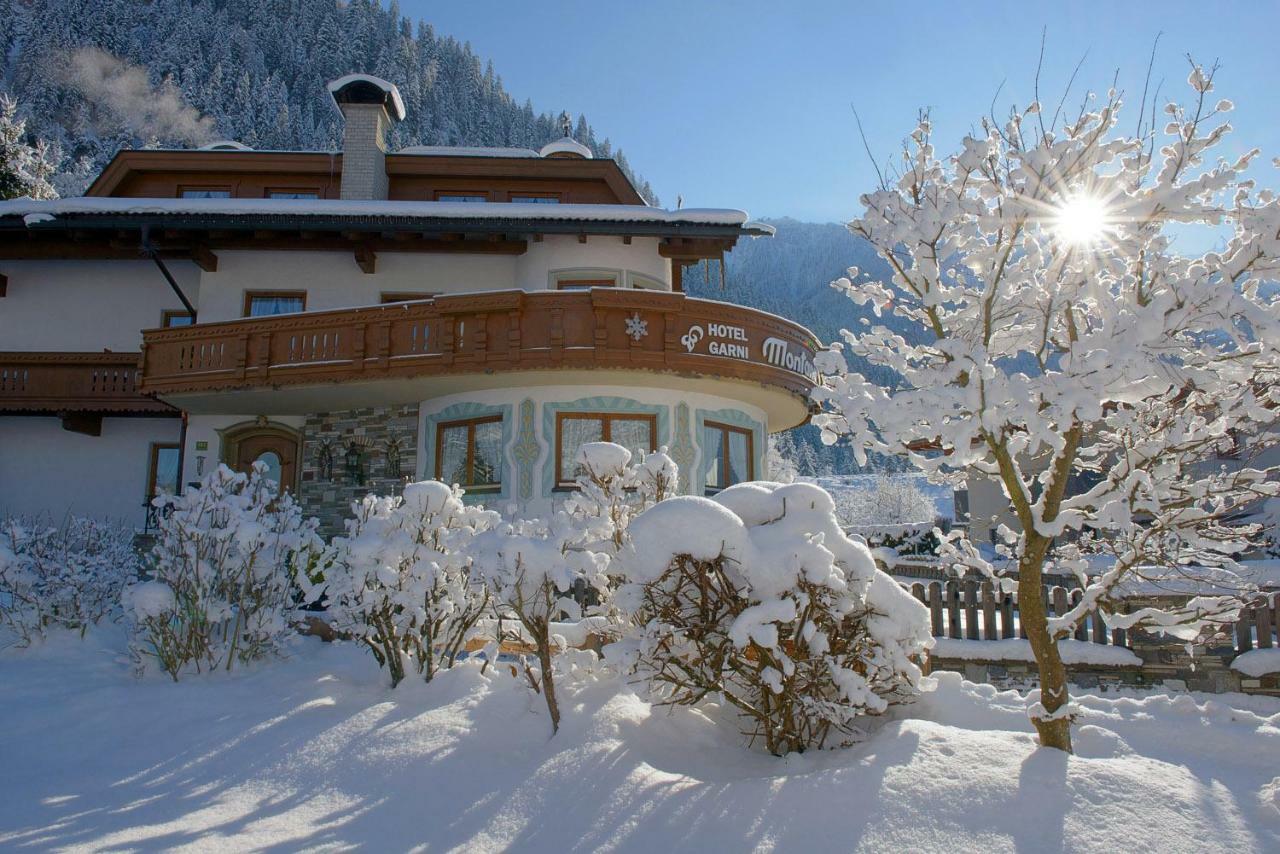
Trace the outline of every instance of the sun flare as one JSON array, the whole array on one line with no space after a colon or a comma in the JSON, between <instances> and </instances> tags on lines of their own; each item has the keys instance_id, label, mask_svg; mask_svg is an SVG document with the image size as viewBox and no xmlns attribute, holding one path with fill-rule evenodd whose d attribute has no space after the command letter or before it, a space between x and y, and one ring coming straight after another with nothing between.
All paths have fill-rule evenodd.
<instances>
[{"instance_id":1,"label":"sun flare","mask_svg":"<svg viewBox=\"0 0 1280 854\"><path fill-rule=\"evenodd\" d=\"M1052 227L1060 239L1072 245L1083 246L1095 245L1105 236L1108 230L1110 212L1106 203L1098 197L1085 193L1079 193L1065 200L1052 217Z\"/></svg>"}]
</instances>

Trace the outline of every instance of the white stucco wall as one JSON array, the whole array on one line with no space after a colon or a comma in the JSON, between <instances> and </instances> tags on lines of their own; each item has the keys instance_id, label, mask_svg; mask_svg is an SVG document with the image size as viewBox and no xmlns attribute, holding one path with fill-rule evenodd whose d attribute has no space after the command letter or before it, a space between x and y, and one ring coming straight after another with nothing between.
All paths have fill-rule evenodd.
<instances>
[{"instance_id":1,"label":"white stucco wall","mask_svg":"<svg viewBox=\"0 0 1280 854\"><path fill-rule=\"evenodd\" d=\"M231 415L189 415L188 420L182 484L188 484L198 481L203 474L207 474L217 466L221 459L222 452L220 431L253 422L257 417L254 413ZM304 416L272 416L269 422L300 430L306 421ZM202 442L206 447L200 448Z\"/></svg>"},{"instance_id":2,"label":"white stucco wall","mask_svg":"<svg viewBox=\"0 0 1280 854\"><path fill-rule=\"evenodd\" d=\"M59 418L0 416L0 514L47 514L56 524L68 513L106 519L119 519L140 527L145 517L143 502L146 494L151 442L177 443L182 427L178 418L103 418L101 436L95 437L62 430Z\"/></svg>"},{"instance_id":3,"label":"white stucco wall","mask_svg":"<svg viewBox=\"0 0 1280 854\"><path fill-rule=\"evenodd\" d=\"M527 290L536 290L548 288L552 271L571 269L606 270L639 274L662 283L670 289L670 262L658 254L658 240L654 238L634 238L630 245L625 245L620 237L605 236L589 237L586 243L579 243L575 236L546 236L542 242L530 242L526 253L517 258L517 287ZM630 280L623 274L618 282L622 286L630 286Z\"/></svg>"},{"instance_id":4,"label":"white stucco wall","mask_svg":"<svg viewBox=\"0 0 1280 854\"><path fill-rule=\"evenodd\" d=\"M8 277L7 295L0 299L0 351L138 351L141 345L141 329L160 327L164 310L182 310L182 305L152 261L0 261L0 273ZM193 303L198 295L200 270L189 262L169 261L165 263Z\"/></svg>"},{"instance_id":5,"label":"white stucco wall","mask_svg":"<svg viewBox=\"0 0 1280 854\"><path fill-rule=\"evenodd\" d=\"M530 388L485 390L434 398L420 404L418 463L417 477L433 476L436 449L435 416L461 404L471 404L483 407L508 407L512 421L504 451L504 495L499 499L484 499L517 507L521 512L532 515L545 513L562 497L558 494L546 495L546 486L555 465L555 444L554 427L548 433L546 408L594 398L623 398L644 406L657 407L665 412L665 418L660 416L658 444L668 446L669 453L676 458L679 439L678 406L682 403L688 407L688 437L693 447L693 461L690 467L690 492L702 495L703 454L702 439L698 426L698 413L729 410L738 413L759 425L760 433L754 443L754 466L756 479L765 479L768 424L766 413L761 409L730 398L692 392L675 393L667 388L576 384L539 386ZM533 428L539 456L532 466L533 496L526 500L519 495L517 462L515 450L521 439L521 405L526 399L534 402ZM603 411L624 411L602 406Z\"/></svg>"},{"instance_id":6,"label":"white stucco wall","mask_svg":"<svg viewBox=\"0 0 1280 854\"><path fill-rule=\"evenodd\" d=\"M306 310L311 311L377 304L383 292L439 293L446 294L512 289L539 290L548 288L552 272L567 269L620 271L620 284L628 287L634 274L648 277L669 286L669 262L658 255L658 240L638 237L628 246L619 237L592 237L583 245L573 236L549 236L539 243L530 242L528 251L520 256L450 253L378 253L375 274L364 274L349 252L300 252L219 251L217 272L201 274L199 316L202 323L241 318L246 290L306 290Z\"/></svg>"}]
</instances>

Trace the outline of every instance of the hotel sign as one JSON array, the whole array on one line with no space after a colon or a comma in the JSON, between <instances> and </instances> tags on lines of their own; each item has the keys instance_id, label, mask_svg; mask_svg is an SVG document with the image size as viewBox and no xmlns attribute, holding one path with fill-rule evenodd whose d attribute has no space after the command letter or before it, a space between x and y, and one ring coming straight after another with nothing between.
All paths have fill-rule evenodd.
<instances>
[{"instance_id":1,"label":"hotel sign","mask_svg":"<svg viewBox=\"0 0 1280 854\"><path fill-rule=\"evenodd\" d=\"M725 357L775 366L803 376L812 381L817 382L817 374L809 349L779 337L754 338L744 327L722 323L692 324L681 338L681 342L688 353Z\"/></svg>"}]
</instances>

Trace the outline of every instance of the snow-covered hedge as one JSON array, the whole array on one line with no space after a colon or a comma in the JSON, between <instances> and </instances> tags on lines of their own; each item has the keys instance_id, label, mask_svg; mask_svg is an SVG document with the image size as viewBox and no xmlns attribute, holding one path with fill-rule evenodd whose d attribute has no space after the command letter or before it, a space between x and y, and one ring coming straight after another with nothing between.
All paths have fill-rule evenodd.
<instances>
[{"instance_id":1,"label":"snow-covered hedge","mask_svg":"<svg viewBox=\"0 0 1280 854\"><path fill-rule=\"evenodd\" d=\"M615 600L630 610L638 629L630 647L633 668L646 681L655 702L691 705L721 698L745 725L748 737L776 755L847 742L858 733L857 720L912 697L921 674L914 660L932 643L925 608L877 568L868 549L842 533L830 495L817 486L802 483L783 485L762 482L736 485L710 498L672 497L645 511L630 524L628 544L617 564L629 582Z\"/></svg>"},{"instance_id":2,"label":"snow-covered hedge","mask_svg":"<svg viewBox=\"0 0 1280 854\"><path fill-rule=\"evenodd\" d=\"M133 547L133 531L125 525L72 516L57 528L34 519L12 518L0 520L0 626L7 627L21 644L28 644L54 626L85 632L89 626L118 613L121 590L139 574L139 562Z\"/></svg>"},{"instance_id":3,"label":"snow-covered hedge","mask_svg":"<svg viewBox=\"0 0 1280 854\"><path fill-rule=\"evenodd\" d=\"M279 651L288 634L297 592L294 579L308 569L323 548L314 519L305 520L291 495L276 496L276 485L264 476L265 468L257 463L250 474L237 473L222 465L208 475L197 489L190 489L180 496L162 496L155 500L163 509L148 580L125 589L124 602L133 627L131 649L140 667L151 658L176 680L186 671L206 672L256 660Z\"/></svg>"},{"instance_id":4,"label":"snow-covered hedge","mask_svg":"<svg viewBox=\"0 0 1280 854\"><path fill-rule=\"evenodd\" d=\"M501 518L494 512L463 504L463 491L434 480L406 485L402 497L367 496L352 506L356 517L347 523L348 537L336 539L317 583L299 578L313 600L323 598L332 627L363 640L381 666L387 668L394 688L411 668L430 681L441 667L452 666L478 620L486 614L489 600L487 586L472 576L469 546L476 534L493 527Z\"/></svg>"}]
</instances>

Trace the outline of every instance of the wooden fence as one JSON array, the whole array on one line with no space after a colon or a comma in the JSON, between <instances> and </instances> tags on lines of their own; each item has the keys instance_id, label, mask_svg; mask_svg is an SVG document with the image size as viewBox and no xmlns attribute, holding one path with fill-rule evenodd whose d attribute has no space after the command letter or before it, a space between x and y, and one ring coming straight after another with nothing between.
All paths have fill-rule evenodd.
<instances>
[{"instance_id":1,"label":"wooden fence","mask_svg":"<svg viewBox=\"0 0 1280 854\"><path fill-rule=\"evenodd\" d=\"M1020 620L1016 594L997 592L993 581L971 578L910 584L910 593L929 609L932 634L936 637L973 640L994 640L1027 637ZM1239 621L1219 629L1226 643L1232 643L1237 653L1280 645L1277 629L1280 624L1280 596L1274 594L1260 598L1253 606L1243 609ZM1088 615L1073 632L1075 640L1126 647L1132 647L1130 633L1120 628L1108 628L1102 615L1095 612ZM1042 590L1042 599L1050 616L1062 616L1082 599L1083 591L1059 586L1044 586Z\"/></svg>"}]
</instances>

